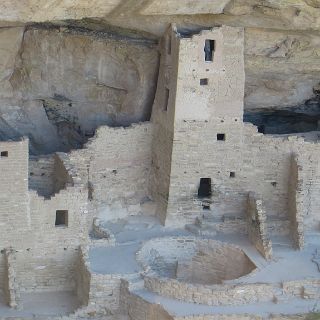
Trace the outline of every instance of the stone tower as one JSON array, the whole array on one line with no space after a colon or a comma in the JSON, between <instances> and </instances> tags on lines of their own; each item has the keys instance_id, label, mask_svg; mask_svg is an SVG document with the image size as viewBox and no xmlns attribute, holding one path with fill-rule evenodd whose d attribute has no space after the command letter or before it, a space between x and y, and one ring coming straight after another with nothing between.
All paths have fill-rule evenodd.
<instances>
[{"instance_id":1,"label":"stone tower","mask_svg":"<svg viewBox=\"0 0 320 320\"><path fill-rule=\"evenodd\" d=\"M224 26L202 31L198 34L180 34L174 26L167 31L163 40L158 87L152 117L155 127L153 150L153 173L151 179L151 188L154 199L157 203L157 215L164 224L183 224L193 221L201 210L213 210L214 205L217 216L221 212L225 213L229 210L233 214L237 205L224 200L224 195L237 189L237 173L241 165L241 157L238 152L243 142L243 104L245 76L244 71L243 44L243 29ZM237 201L245 201L239 197ZM223 190L218 189L223 185Z\"/></svg>"}]
</instances>

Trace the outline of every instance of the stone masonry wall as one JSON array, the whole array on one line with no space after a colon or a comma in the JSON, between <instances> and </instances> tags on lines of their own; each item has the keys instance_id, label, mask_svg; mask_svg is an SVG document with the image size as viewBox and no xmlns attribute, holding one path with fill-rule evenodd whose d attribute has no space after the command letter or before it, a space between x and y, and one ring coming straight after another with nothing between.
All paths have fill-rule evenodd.
<instances>
[{"instance_id":1,"label":"stone masonry wall","mask_svg":"<svg viewBox=\"0 0 320 320\"><path fill-rule=\"evenodd\" d=\"M4 287L3 281L5 277L5 264L4 249L11 247L21 246L27 237L26 233L30 231L30 224L31 226L28 193L28 140L22 140L20 141L0 142L0 170L1 174L0 193L0 251L2 252L0 255L0 288Z\"/></svg>"},{"instance_id":2,"label":"stone masonry wall","mask_svg":"<svg viewBox=\"0 0 320 320\"><path fill-rule=\"evenodd\" d=\"M222 26L209 31L203 31L199 34L184 38L178 33L173 35L171 59L178 58L179 69L176 75L168 65L166 70L162 70L163 78L170 79L171 88L176 88L166 111L156 108L153 115L154 123L164 123L164 114L174 119L173 139L163 136L164 143L160 144L159 153L171 148L162 146L172 144L171 167L166 166L158 177L164 181L157 183L163 186L162 194L169 192L167 210L160 215L167 225L183 225L187 223L194 223L196 217L200 216L203 210L198 198L198 190L201 178L211 178L211 205L206 210L206 214L210 213L217 220L236 218L245 219L248 192L254 190L263 196L268 222L286 225L284 222L288 221L289 183L290 177L291 157L294 152L302 157L306 175L305 224L306 230L319 229L320 218L317 208L320 189L316 181L320 174L319 165L316 159L320 153L320 144L305 141L301 138L290 136L268 136L257 132L257 128L250 124L243 123L244 70L243 51L243 29ZM213 61L204 61L204 44L207 39L214 41ZM160 86L156 95L165 95L164 88ZM153 154L153 170L157 172L155 158ZM170 187L164 190L165 181L170 181Z\"/></svg>"},{"instance_id":3,"label":"stone masonry wall","mask_svg":"<svg viewBox=\"0 0 320 320\"><path fill-rule=\"evenodd\" d=\"M263 195L268 219L273 220L288 220L289 182L292 152L303 156L304 169L308 172L308 183L305 188L306 200L305 224L307 230L314 229L319 230L319 223L320 219L316 206L320 192L317 182L317 162L308 160L320 155L320 146L315 143L306 142L299 138L291 137L285 138L260 135L252 125L239 125L225 120L220 126L204 122L188 123L181 124L180 129L175 132L175 153L171 171L175 173L171 178L170 196L168 212L168 223L192 223L196 216L200 214L202 210L197 201L197 191L199 186L200 178L206 177L211 178L213 190L211 212L214 217L244 217L246 208L246 196L248 191L253 190ZM227 132L227 141L216 141L217 132ZM234 172L235 177L230 177L230 172ZM201 151L205 149L205 158ZM184 216L184 221L180 218Z\"/></svg>"},{"instance_id":4,"label":"stone masonry wall","mask_svg":"<svg viewBox=\"0 0 320 320\"><path fill-rule=\"evenodd\" d=\"M262 199L257 197L254 193L250 192L248 195L247 220L248 226L248 235L250 240L259 252L268 260L272 258L272 244L269 238L266 223L266 214L263 203L262 204Z\"/></svg>"},{"instance_id":5,"label":"stone masonry wall","mask_svg":"<svg viewBox=\"0 0 320 320\"><path fill-rule=\"evenodd\" d=\"M151 276L145 276L145 287L149 290L163 296L189 302L216 306L221 305L238 305L252 303L282 301L286 299L296 298L311 299L319 299L320 295L319 284L319 279L308 279L293 281L288 281L281 283L258 283L236 284L227 284L206 286L202 286L178 281L177 280Z\"/></svg>"},{"instance_id":6,"label":"stone masonry wall","mask_svg":"<svg viewBox=\"0 0 320 320\"><path fill-rule=\"evenodd\" d=\"M13 308L17 308L19 306L20 300L20 289L17 283L16 278L16 259L14 251L10 249L6 249L5 252L6 271L5 284L4 293L6 302L9 306Z\"/></svg>"},{"instance_id":7,"label":"stone masonry wall","mask_svg":"<svg viewBox=\"0 0 320 320\"><path fill-rule=\"evenodd\" d=\"M97 130L96 135L80 150L75 150L71 152L69 157L73 165L78 169L79 177L88 182L88 193L92 211L98 211L106 219L123 216L134 213L139 213L141 203L148 200L150 194L149 189L149 175L151 167L151 151L152 133L153 125L148 122L137 124L128 127L118 127L114 128L105 126L101 127Z\"/></svg>"},{"instance_id":8,"label":"stone masonry wall","mask_svg":"<svg viewBox=\"0 0 320 320\"><path fill-rule=\"evenodd\" d=\"M291 223L291 234L295 245L297 249L302 249L304 245L304 199L305 195L303 173L303 166L298 156L293 153L291 164L291 172L289 184L289 212Z\"/></svg>"},{"instance_id":9,"label":"stone masonry wall","mask_svg":"<svg viewBox=\"0 0 320 320\"><path fill-rule=\"evenodd\" d=\"M115 128L103 127L98 130L96 137L89 142L85 149L74 151L68 155L61 153L55 155L53 166L51 162L45 161L42 168L40 163L31 162L31 170L38 168L37 179L45 172L54 180L50 186L48 180L38 183L39 187L56 193L50 198L39 196L36 191L28 190L28 141L24 140L16 142L0 142L0 150L3 155L0 159L0 168L3 173L0 189L0 236L1 250L10 246L18 251L16 255L17 262L16 279L22 291L47 290L74 290L76 286L76 281L75 277L79 246L88 243L88 235L92 222L92 216L88 214L88 176L93 187L92 202L95 206L106 205L126 208L126 212L138 213L140 204L149 197L148 180L151 164L151 151L152 125L148 123L134 125L128 128ZM65 225L55 226L56 210L65 210L67 216ZM5 259L3 254L0 254L0 288L4 288Z\"/></svg>"},{"instance_id":10,"label":"stone masonry wall","mask_svg":"<svg viewBox=\"0 0 320 320\"><path fill-rule=\"evenodd\" d=\"M125 209L129 211L139 212L139 206L141 202L145 201L149 194L148 178L150 173L151 163L151 151L152 125L149 123L142 123L126 128L118 128L100 127L97 132L94 140L87 146L90 156L89 180L92 185L93 192L92 194L94 203L98 208L101 207L109 206L111 212L107 213L110 215L113 210L120 212Z\"/></svg>"},{"instance_id":11,"label":"stone masonry wall","mask_svg":"<svg viewBox=\"0 0 320 320\"><path fill-rule=\"evenodd\" d=\"M90 286L91 274L89 270L89 266L87 262L88 260L88 253L85 247L80 247L77 264L76 267L76 289L77 295L80 305L85 306L89 305L89 298Z\"/></svg>"},{"instance_id":12,"label":"stone masonry wall","mask_svg":"<svg viewBox=\"0 0 320 320\"><path fill-rule=\"evenodd\" d=\"M172 146L173 138L174 106L176 87L176 83L175 79L177 74L178 66L178 42L175 36L175 31L169 28L166 32L160 44L161 56L157 90L152 111L152 122L154 126L152 145L152 166L150 178L150 189L153 200L157 203L156 214L160 221L164 224L166 217L170 182Z\"/></svg>"},{"instance_id":13,"label":"stone masonry wall","mask_svg":"<svg viewBox=\"0 0 320 320\"><path fill-rule=\"evenodd\" d=\"M133 292L128 289L128 284L124 282L121 288L121 294L122 308L126 314L128 314L130 319L137 320L146 320L150 319L155 320L174 320L173 316L169 315L167 311L159 304L155 304L147 301L137 295Z\"/></svg>"},{"instance_id":14,"label":"stone masonry wall","mask_svg":"<svg viewBox=\"0 0 320 320\"><path fill-rule=\"evenodd\" d=\"M303 214L304 226L305 232L319 233L320 229L320 213L319 209L320 205L320 183L319 185L320 173L319 148L318 144L314 144L309 147L307 152L302 152L296 153L297 158L299 167L302 167L302 171L298 170L298 179L301 180L302 178L303 186L303 190L298 189L297 196L299 196L298 200L299 202L303 201ZM298 184L298 188L300 187Z\"/></svg>"},{"instance_id":15,"label":"stone masonry wall","mask_svg":"<svg viewBox=\"0 0 320 320\"><path fill-rule=\"evenodd\" d=\"M210 305L214 306L225 305L238 305L252 303L272 301L278 288L274 285L261 283L262 284L220 285L211 285L213 286L196 285L171 279L149 277L145 277L145 287L149 290L163 296L193 303Z\"/></svg>"},{"instance_id":16,"label":"stone masonry wall","mask_svg":"<svg viewBox=\"0 0 320 320\"><path fill-rule=\"evenodd\" d=\"M91 271L87 246L81 246L79 252L78 259L76 265L76 290L79 301L83 308L88 307L88 310L95 310L96 313L104 314L108 314L116 312L120 309L120 293L122 277L121 275L109 274L98 274Z\"/></svg>"},{"instance_id":17,"label":"stone masonry wall","mask_svg":"<svg viewBox=\"0 0 320 320\"><path fill-rule=\"evenodd\" d=\"M79 245L87 243L88 239L87 202L87 191L81 187L74 186L61 191L49 200L39 197L35 192L30 194L31 228L33 231L33 236L21 246L17 258L18 262L17 276L22 289L27 291L44 290L73 290L75 286L75 265L78 255L78 249ZM67 210L67 225L55 226L56 210Z\"/></svg>"},{"instance_id":18,"label":"stone masonry wall","mask_svg":"<svg viewBox=\"0 0 320 320\"><path fill-rule=\"evenodd\" d=\"M88 242L87 190L85 185L78 181L56 194L50 199L46 199L40 196L34 191L28 191L28 140L23 140L16 142L0 142L0 152L6 152L0 159L0 167L2 174L2 180L0 196L0 236L1 250L11 247L15 254L16 263L14 270L16 283L21 291L62 290L73 290L75 286L74 280L75 264L79 245ZM65 225L56 225L56 210L67 210ZM4 266L5 261L3 253L0 257L0 265ZM63 167L63 160L59 157L59 166ZM0 285L3 289L3 279L1 275ZM2 272L7 269L1 267ZM68 175L65 168L64 173Z\"/></svg>"}]
</instances>

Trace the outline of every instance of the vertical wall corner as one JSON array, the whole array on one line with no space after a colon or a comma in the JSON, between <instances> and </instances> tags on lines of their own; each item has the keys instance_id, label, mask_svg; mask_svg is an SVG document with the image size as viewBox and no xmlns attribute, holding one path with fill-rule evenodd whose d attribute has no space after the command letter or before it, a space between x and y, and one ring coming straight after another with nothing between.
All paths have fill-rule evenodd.
<instances>
[{"instance_id":1,"label":"vertical wall corner","mask_svg":"<svg viewBox=\"0 0 320 320\"><path fill-rule=\"evenodd\" d=\"M249 192L247 200L247 213L246 211L249 238L252 243L265 259L270 260L272 257L272 243L267 233L266 216L266 211L264 207L263 202L257 195L252 192Z\"/></svg>"},{"instance_id":2,"label":"vertical wall corner","mask_svg":"<svg viewBox=\"0 0 320 320\"><path fill-rule=\"evenodd\" d=\"M303 168L302 164L297 154L293 154L291 157L291 162L289 180L289 193L288 206L289 216L291 227L291 233L293 238L294 246L298 249L302 249L304 246L304 214L303 210L304 206L304 189Z\"/></svg>"}]
</instances>

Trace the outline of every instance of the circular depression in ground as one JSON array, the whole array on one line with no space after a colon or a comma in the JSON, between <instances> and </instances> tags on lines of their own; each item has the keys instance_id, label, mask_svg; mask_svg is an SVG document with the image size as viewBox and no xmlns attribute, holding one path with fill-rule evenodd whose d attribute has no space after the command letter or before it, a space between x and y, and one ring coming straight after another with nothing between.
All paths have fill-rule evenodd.
<instances>
[{"instance_id":1,"label":"circular depression in ground","mask_svg":"<svg viewBox=\"0 0 320 320\"><path fill-rule=\"evenodd\" d=\"M237 246L217 241L206 239L187 238L181 237L177 238L172 237L168 238L161 238L153 239L145 243L137 255L138 260L150 274L154 277L174 279L185 283L204 285L211 285L222 284L224 281L236 279L251 273L256 267L243 250Z\"/></svg>"}]
</instances>

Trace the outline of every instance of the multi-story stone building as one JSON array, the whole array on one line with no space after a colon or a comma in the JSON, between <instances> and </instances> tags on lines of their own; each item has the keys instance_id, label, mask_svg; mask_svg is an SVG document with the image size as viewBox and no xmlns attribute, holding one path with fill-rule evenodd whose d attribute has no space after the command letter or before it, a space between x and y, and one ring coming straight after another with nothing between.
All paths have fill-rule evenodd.
<instances>
[{"instance_id":1,"label":"multi-story stone building","mask_svg":"<svg viewBox=\"0 0 320 320\"><path fill-rule=\"evenodd\" d=\"M0 290L6 304L22 308L23 304L22 293L71 291L75 294L81 307L71 317L95 317L97 313L108 315L120 314L133 320L150 319L168 320L173 319L198 320L196 314L180 318L142 295L143 290L192 304L225 305L281 301L290 298L316 299L320 297L318 278L305 282L310 269L293 283L283 280L260 284L261 279L231 285L224 280L233 280L265 266L260 263L261 255L277 270L276 262L272 260L272 238L278 236L292 247L303 249L306 235L318 234L320 229L320 145L313 134L276 136L259 133L256 127L243 121L243 104L245 80L243 42L243 29L224 26L193 33L184 33L173 26L168 29L160 44L161 59L158 83L151 122L141 123L125 128L100 127L96 133L82 149L42 156L29 156L28 139L0 142ZM155 207L154 215L164 226L161 232L165 236L169 225L176 238L152 239L159 235L137 230L137 241L125 242L126 237L116 239L106 225L108 220L146 214L145 203L149 203L147 215L152 216L151 208ZM241 248L212 241L216 234L237 235L252 242L252 248ZM190 230L208 238L199 240L189 234ZM94 269L102 254L108 262ZM229 264L241 263L241 270L231 270ZM220 319L210 314L200 319ZM140 263L140 269L134 264L130 270L132 260ZM189 238L179 237L187 231ZM211 275L213 269L219 275ZM99 259L93 258L99 252ZM283 289L280 294L280 281Z\"/></svg>"}]
</instances>

